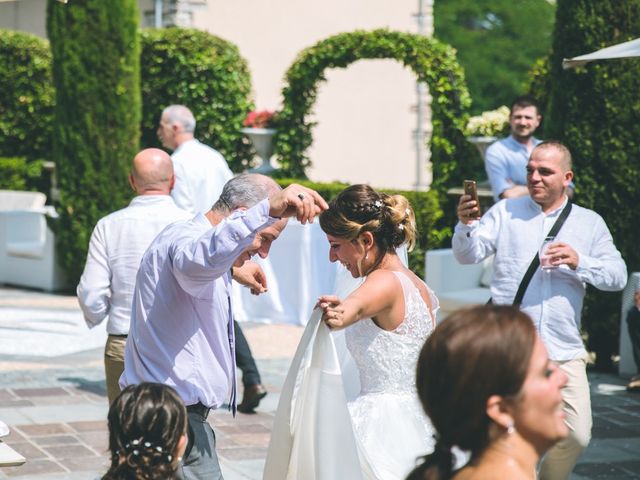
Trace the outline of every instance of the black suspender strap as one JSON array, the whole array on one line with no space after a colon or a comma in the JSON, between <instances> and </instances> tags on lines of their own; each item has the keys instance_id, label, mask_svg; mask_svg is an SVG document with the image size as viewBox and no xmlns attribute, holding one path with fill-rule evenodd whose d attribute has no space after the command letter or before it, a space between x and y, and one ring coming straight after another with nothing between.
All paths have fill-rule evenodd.
<instances>
[{"instance_id":1,"label":"black suspender strap","mask_svg":"<svg viewBox=\"0 0 640 480\"><path fill-rule=\"evenodd\" d=\"M533 276L539 265L539 256L537 251L529 266L519 286L513 302L513 306L520 306L527 288ZM566 205L563 209L547 236L555 237L564 223L570 212L573 204L568 200Z\"/></svg>"}]
</instances>

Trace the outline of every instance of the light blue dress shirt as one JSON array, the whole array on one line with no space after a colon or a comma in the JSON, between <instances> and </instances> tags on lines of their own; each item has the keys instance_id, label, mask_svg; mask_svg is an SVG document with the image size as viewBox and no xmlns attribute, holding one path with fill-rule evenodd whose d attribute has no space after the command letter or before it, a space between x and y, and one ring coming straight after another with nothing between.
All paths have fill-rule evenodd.
<instances>
[{"instance_id":1,"label":"light blue dress shirt","mask_svg":"<svg viewBox=\"0 0 640 480\"><path fill-rule=\"evenodd\" d=\"M213 228L204 215L198 214L192 220L172 224L159 234L144 255L138 272L134 294L130 331L125 350L125 369L120 381L121 387L146 381L163 383L174 387L186 405L201 403L207 407L217 408L225 402L235 381L235 369L233 323L230 300L231 288L231 267L238 255L250 245L257 232L278 220L268 215L269 203L266 199L246 211L236 211Z\"/></svg>"},{"instance_id":2,"label":"light blue dress shirt","mask_svg":"<svg viewBox=\"0 0 640 480\"><path fill-rule=\"evenodd\" d=\"M486 152L485 167L491 186L495 201L499 201L499 196L507 189L517 185L527 185L527 176L526 167L531 152L522 144L509 135L508 137L497 141L488 147ZM542 141L532 137L533 148Z\"/></svg>"},{"instance_id":3,"label":"light blue dress shirt","mask_svg":"<svg viewBox=\"0 0 640 480\"><path fill-rule=\"evenodd\" d=\"M574 204L570 213L555 239L569 245L577 252L579 259L576 271L563 264L557 269L542 271L539 267L531 279L520 308L531 317L552 360L561 361L576 359L586 354L580 333L581 315L586 283L604 291L615 291L623 289L627 280L626 264L614 244L610 233L603 219L593 211ZM495 252L491 290L493 304L511 304L521 281L530 263L567 201L556 210L547 214L528 196L500 201L492 207L478 220L466 225L458 222L452 241L453 251L458 261L463 264L478 263Z\"/></svg>"}]
</instances>

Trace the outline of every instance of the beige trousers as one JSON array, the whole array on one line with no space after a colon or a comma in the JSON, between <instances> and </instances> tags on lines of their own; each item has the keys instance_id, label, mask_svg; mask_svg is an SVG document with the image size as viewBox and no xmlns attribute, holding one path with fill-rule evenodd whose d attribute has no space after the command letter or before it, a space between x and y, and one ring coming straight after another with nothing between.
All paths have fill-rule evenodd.
<instances>
[{"instance_id":1,"label":"beige trousers","mask_svg":"<svg viewBox=\"0 0 640 480\"><path fill-rule=\"evenodd\" d=\"M567 361L557 362L568 378L568 382L562 391L564 403L563 409L566 416L565 420L570 430L569 436L549 450L540 463L539 480L564 480L568 478L582 452L586 449L591 438L592 421L590 391L586 371L586 357Z\"/></svg>"},{"instance_id":2,"label":"beige trousers","mask_svg":"<svg viewBox=\"0 0 640 480\"><path fill-rule=\"evenodd\" d=\"M104 357L107 392L109 403L110 405L120 393L119 379L124 370L124 353L126 341L126 337L109 335L106 342Z\"/></svg>"}]
</instances>

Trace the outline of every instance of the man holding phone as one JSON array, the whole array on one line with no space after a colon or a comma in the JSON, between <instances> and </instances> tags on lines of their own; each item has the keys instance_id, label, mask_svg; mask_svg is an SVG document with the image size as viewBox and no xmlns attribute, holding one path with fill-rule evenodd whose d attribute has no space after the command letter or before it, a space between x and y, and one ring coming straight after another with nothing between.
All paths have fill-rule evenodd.
<instances>
[{"instance_id":1,"label":"man holding phone","mask_svg":"<svg viewBox=\"0 0 640 480\"><path fill-rule=\"evenodd\" d=\"M549 257L547 268L535 271L523 295L520 308L530 316L553 361L557 362L570 379L563 389L564 411L571 431L569 436L550 450L542 461L539 474L540 480L555 480L568 478L579 456L590 441L592 424L590 395L586 371L587 354L580 333L581 314L586 282L604 291L617 291L625 287L627 277L626 266L603 219L594 211L573 205L554 239L544 253ZM508 199L493 206L480 218L477 202L468 195L461 196L457 210L459 221L455 229L452 245L457 260L464 264L478 263L495 253L491 291L493 304L512 304L528 266L569 201L565 191L573 177L570 152L562 143L549 141L535 147L526 166L528 196Z\"/></svg>"}]
</instances>

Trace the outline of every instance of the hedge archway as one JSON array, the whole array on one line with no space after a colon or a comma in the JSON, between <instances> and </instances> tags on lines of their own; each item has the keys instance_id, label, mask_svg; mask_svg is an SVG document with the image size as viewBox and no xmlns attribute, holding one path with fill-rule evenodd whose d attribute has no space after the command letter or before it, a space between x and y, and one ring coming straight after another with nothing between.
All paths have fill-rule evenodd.
<instances>
[{"instance_id":1,"label":"hedge archway","mask_svg":"<svg viewBox=\"0 0 640 480\"><path fill-rule=\"evenodd\" d=\"M467 149L462 130L466 121L470 98L464 80L463 72L457 61L453 48L435 39L409 33L378 29L371 31L357 31L339 34L328 38L302 51L286 73L286 84L282 92L284 105L278 115L274 150L282 167L282 174L293 177L305 178L305 168L311 164L307 152L312 142L312 130L315 124L307 120L315 103L320 83L326 80L324 73L327 68L345 68L355 61L366 59L394 59L411 69L420 81L426 83L432 97L432 113L433 131L431 143L434 174L434 186L445 185L452 173L458 169L455 159L456 150Z\"/></svg>"}]
</instances>

